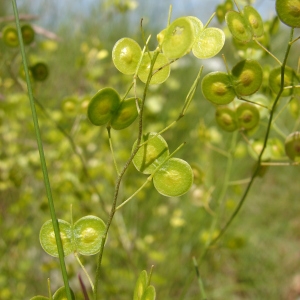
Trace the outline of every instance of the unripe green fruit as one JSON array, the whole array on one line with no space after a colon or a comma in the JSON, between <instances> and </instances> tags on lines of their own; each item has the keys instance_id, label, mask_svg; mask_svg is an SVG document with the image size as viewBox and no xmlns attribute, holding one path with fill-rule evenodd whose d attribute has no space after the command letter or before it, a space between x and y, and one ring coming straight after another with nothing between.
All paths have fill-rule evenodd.
<instances>
[{"instance_id":1,"label":"unripe green fruit","mask_svg":"<svg viewBox=\"0 0 300 300\"><path fill-rule=\"evenodd\" d=\"M252 33L249 24L243 16L239 13L235 11L228 11L225 16L225 19L229 29L234 38L235 38L240 41L245 43L249 42L252 38Z\"/></svg>"},{"instance_id":2,"label":"unripe green fruit","mask_svg":"<svg viewBox=\"0 0 300 300\"><path fill-rule=\"evenodd\" d=\"M249 103L241 103L236 110L237 117L240 129L249 130L254 128L259 123L260 117L258 109L253 105Z\"/></svg>"},{"instance_id":3,"label":"unripe green fruit","mask_svg":"<svg viewBox=\"0 0 300 300\"><path fill-rule=\"evenodd\" d=\"M300 1L298 0L276 0L276 8L277 14L281 21L287 25L291 27L300 27Z\"/></svg>"},{"instance_id":4,"label":"unripe green fruit","mask_svg":"<svg viewBox=\"0 0 300 300\"><path fill-rule=\"evenodd\" d=\"M258 37L262 36L264 33L263 21L259 13L251 6L245 6L243 10L243 13L245 18L249 25L252 29L253 36Z\"/></svg>"},{"instance_id":5,"label":"unripe green fruit","mask_svg":"<svg viewBox=\"0 0 300 300\"><path fill-rule=\"evenodd\" d=\"M15 27L8 25L9 26L5 26L2 30L2 38L4 42L7 46L13 47L17 47L19 44L17 31Z\"/></svg>"},{"instance_id":6,"label":"unripe green fruit","mask_svg":"<svg viewBox=\"0 0 300 300\"><path fill-rule=\"evenodd\" d=\"M48 66L45 63L41 62L39 62L30 67L30 70L34 79L34 80L39 81L45 81L49 74Z\"/></svg>"},{"instance_id":7,"label":"unripe green fruit","mask_svg":"<svg viewBox=\"0 0 300 300\"><path fill-rule=\"evenodd\" d=\"M291 160L295 161L300 162L300 133L299 131L291 133L286 139L285 142L285 150L286 154Z\"/></svg>"},{"instance_id":8,"label":"unripe green fruit","mask_svg":"<svg viewBox=\"0 0 300 300\"><path fill-rule=\"evenodd\" d=\"M34 41L35 33L31 25L27 24L23 24L25 25L22 25L21 29L23 41L25 45L29 45L30 44Z\"/></svg>"},{"instance_id":9,"label":"unripe green fruit","mask_svg":"<svg viewBox=\"0 0 300 300\"><path fill-rule=\"evenodd\" d=\"M225 106L221 106L217 107L215 115L216 119L216 120L219 126L226 131L230 132L234 131L238 128L236 116L236 112L230 108Z\"/></svg>"}]
</instances>

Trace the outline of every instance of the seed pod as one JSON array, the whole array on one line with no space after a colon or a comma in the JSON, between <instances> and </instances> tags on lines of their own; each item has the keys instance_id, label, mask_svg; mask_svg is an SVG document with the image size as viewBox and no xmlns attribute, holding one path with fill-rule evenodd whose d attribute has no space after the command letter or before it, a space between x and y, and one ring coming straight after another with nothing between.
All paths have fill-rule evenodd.
<instances>
[{"instance_id":1,"label":"seed pod","mask_svg":"<svg viewBox=\"0 0 300 300\"><path fill-rule=\"evenodd\" d=\"M202 24L201 20L194 16L188 16L189 20L191 21L194 28L195 39L196 38L197 38L199 34L200 34L203 29L203 22Z\"/></svg>"},{"instance_id":2,"label":"seed pod","mask_svg":"<svg viewBox=\"0 0 300 300\"><path fill-rule=\"evenodd\" d=\"M49 74L48 66L43 62L38 62L29 68L31 72L33 78L37 81L45 81Z\"/></svg>"},{"instance_id":3,"label":"seed pod","mask_svg":"<svg viewBox=\"0 0 300 300\"><path fill-rule=\"evenodd\" d=\"M63 300L67 299L67 294L64 286L62 287L61 287L55 292L53 296L53 300ZM71 290L70 289L71 293L71 300L75 300L75 296L73 291Z\"/></svg>"},{"instance_id":4,"label":"seed pod","mask_svg":"<svg viewBox=\"0 0 300 300\"><path fill-rule=\"evenodd\" d=\"M193 183L193 173L192 169L189 164L185 161L181 159L177 158L171 158L161 166L161 167L154 175L153 179L153 183L157 191L161 194L168 197L175 197L180 196L184 194L189 190Z\"/></svg>"},{"instance_id":5,"label":"seed pod","mask_svg":"<svg viewBox=\"0 0 300 300\"><path fill-rule=\"evenodd\" d=\"M234 66L232 70L232 74L234 82L236 92L239 96L243 96L250 95L256 92L260 87L262 83L263 77L263 73L262 69L260 65L257 61L253 60L243 60Z\"/></svg>"},{"instance_id":6,"label":"seed pod","mask_svg":"<svg viewBox=\"0 0 300 300\"><path fill-rule=\"evenodd\" d=\"M277 14L281 21L287 25L291 27L295 27L299 28L300 26L300 1L298 0L276 0L276 8Z\"/></svg>"},{"instance_id":7,"label":"seed pod","mask_svg":"<svg viewBox=\"0 0 300 300\"><path fill-rule=\"evenodd\" d=\"M21 26L21 28L22 36L24 44L27 45L31 44L34 40L35 36L35 33L31 25L27 24L25 24Z\"/></svg>"},{"instance_id":8,"label":"seed pod","mask_svg":"<svg viewBox=\"0 0 300 300\"><path fill-rule=\"evenodd\" d=\"M226 14L225 19L229 29L234 38L235 38L245 43L249 42L252 38L252 31L249 24L243 16L239 13L235 11L228 11Z\"/></svg>"},{"instance_id":9,"label":"seed pod","mask_svg":"<svg viewBox=\"0 0 300 300\"><path fill-rule=\"evenodd\" d=\"M17 47L19 44L17 31L15 27L8 25L2 29L2 37L3 41L7 46L12 47Z\"/></svg>"},{"instance_id":10,"label":"seed pod","mask_svg":"<svg viewBox=\"0 0 300 300\"><path fill-rule=\"evenodd\" d=\"M219 4L218 6L217 4L216 11L216 16L219 23L222 24L224 22L225 16L226 11L224 6L223 4Z\"/></svg>"},{"instance_id":11,"label":"seed pod","mask_svg":"<svg viewBox=\"0 0 300 300\"><path fill-rule=\"evenodd\" d=\"M120 97L118 93L114 89L110 88L103 88L96 93L92 98L88 106L87 113L88 117L92 124L99 126L103 125L110 121L112 117L117 111L119 107L120 103Z\"/></svg>"},{"instance_id":12,"label":"seed pod","mask_svg":"<svg viewBox=\"0 0 300 300\"><path fill-rule=\"evenodd\" d=\"M269 78L269 84L273 92L276 94L279 92L281 84L281 67L278 67L270 71ZM292 68L288 67L285 67L284 80L284 87L289 86L293 86L295 82L297 82L298 81L297 76ZM293 89L294 88L284 89L281 95L284 96L289 96L293 94Z\"/></svg>"},{"instance_id":13,"label":"seed pod","mask_svg":"<svg viewBox=\"0 0 300 300\"><path fill-rule=\"evenodd\" d=\"M226 106L218 106L215 114L216 120L218 124L222 129L226 131L231 132L235 131L238 127L236 115L236 112L230 108Z\"/></svg>"},{"instance_id":14,"label":"seed pod","mask_svg":"<svg viewBox=\"0 0 300 300\"><path fill-rule=\"evenodd\" d=\"M134 74L136 70L139 61L142 53L142 51L138 43L132 39L128 38L123 38L116 42L116 43L113 48L112 53L112 59L115 66L121 73L128 75Z\"/></svg>"},{"instance_id":15,"label":"seed pod","mask_svg":"<svg viewBox=\"0 0 300 300\"><path fill-rule=\"evenodd\" d=\"M220 52L224 45L225 41L225 35L223 31L221 29L217 28L207 28L203 30L202 30L198 36L196 38L193 46L192 51L195 56L200 59L205 59L210 58L216 55Z\"/></svg>"},{"instance_id":16,"label":"seed pod","mask_svg":"<svg viewBox=\"0 0 300 300\"><path fill-rule=\"evenodd\" d=\"M146 142L144 141L150 140L140 148L134 158L133 163L137 170L145 174L152 174L157 167L168 157L169 153L168 145L161 135L157 135L157 136L153 138L156 134L152 132L147 134L143 135L141 143ZM134 150L136 146L136 141L133 146Z\"/></svg>"},{"instance_id":17,"label":"seed pod","mask_svg":"<svg viewBox=\"0 0 300 300\"><path fill-rule=\"evenodd\" d=\"M298 131L296 132L294 132L289 135L288 136L285 141L285 150L286 154L291 160L295 161L300 162L300 132Z\"/></svg>"},{"instance_id":18,"label":"seed pod","mask_svg":"<svg viewBox=\"0 0 300 300\"><path fill-rule=\"evenodd\" d=\"M40 242L41 245L45 252L52 256L56 257L60 256L58 254L57 246L53 227L52 222L53 221L49 220L45 222L41 228L39 236ZM67 222L63 220L58 219L59 226L60 230L60 236L62 241L64 253L64 256L66 256L73 252L74 250L72 242L72 230L71 225Z\"/></svg>"},{"instance_id":19,"label":"seed pod","mask_svg":"<svg viewBox=\"0 0 300 300\"><path fill-rule=\"evenodd\" d=\"M130 98L123 100L121 104L113 115L111 121L111 127L116 130L120 130L125 128L131 125L137 117L138 115L136 104L136 99L133 97L134 98ZM140 101L142 100L138 99L140 103Z\"/></svg>"},{"instance_id":20,"label":"seed pod","mask_svg":"<svg viewBox=\"0 0 300 300\"><path fill-rule=\"evenodd\" d=\"M241 129L248 130L253 129L259 123L260 117L258 109L253 105L249 103L243 103L237 107L236 112L239 126Z\"/></svg>"},{"instance_id":21,"label":"seed pod","mask_svg":"<svg viewBox=\"0 0 300 300\"><path fill-rule=\"evenodd\" d=\"M151 84L160 84L164 82L169 77L170 73L170 65L167 63L169 62L167 58L164 53L159 53L154 64L153 71L153 72L157 71L152 77L150 83ZM146 83L147 80L149 75L151 60L149 56L149 53L144 53L140 67L138 71L138 76L142 82ZM153 56L153 52L150 52L151 57ZM161 69L158 71L156 70Z\"/></svg>"},{"instance_id":22,"label":"seed pod","mask_svg":"<svg viewBox=\"0 0 300 300\"><path fill-rule=\"evenodd\" d=\"M95 216L90 215L82 218L75 222L73 230L73 234L75 243L75 247L77 252L83 255L93 255L99 252L100 250L102 238L105 232L106 225L101 219Z\"/></svg>"},{"instance_id":23,"label":"seed pod","mask_svg":"<svg viewBox=\"0 0 300 300\"><path fill-rule=\"evenodd\" d=\"M253 36L258 37L262 36L264 33L263 21L259 13L251 6L245 6L243 10L243 13L244 17L248 23L252 31Z\"/></svg>"},{"instance_id":24,"label":"seed pod","mask_svg":"<svg viewBox=\"0 0 300 300\"><path fill-rule=\"evenodd\" d=\"M187 17L182 17L173 21L168 27L163 40L162 47L163 53L170 59L174 59L179 58L190 52L194 43L195 39L195 31L194 26L191 20Z\"/></svg>"},{"instance_id":25,"label":"seed pod","mask_svg":"<svg viewBox=\"0 0 300 300\"><path fill-rule=\"evenodd\" d=\"M232 102L235 97L235 92L230 81L228 74L223 72L213 72L208 74L203 78L201 86L202 86L202 91L205 98L210 101L216 104L220 105L224 105L229 103Z\"/></svg>"}]
</instances>

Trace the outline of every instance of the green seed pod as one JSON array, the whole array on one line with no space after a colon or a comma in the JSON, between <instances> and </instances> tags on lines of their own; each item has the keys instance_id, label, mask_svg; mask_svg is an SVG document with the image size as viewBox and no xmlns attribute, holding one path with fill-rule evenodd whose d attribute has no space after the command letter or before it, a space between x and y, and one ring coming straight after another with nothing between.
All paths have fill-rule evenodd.
<instances>
[{"instance_id":1,"label":"green seed pod","mask_svg":"<svg viewBox=\"0 0 300 300\"><path fill-rule=\"evenodd\" d=\"M236 112L230 108L226 106L218 106L215 114L216 120L218 124L222 129L226 131L231 132L235 131L238 127L236 115Z\"/></svg>"},{"instance_id":2,"label":"green seed pod","mask_svg":"<svg viewBox=\"0 0 300 300\"><path fill-rule=\"evenodd\" d=\"M164 37L167 31L166 27L165 29L164 29L160 32L157 34L157 40L160 47L161 47L164 39Z\"/></svg>"},{"instance_id":3,"label":"green seed pod","mask_svg":"<svg viewBox=\"0 0 300 300\"><path fill-rule=\"evenodd\" d=\"M157 191L161 194L168 197L176 197L180 196L184 194L189 190L193 183L193 173L192 169L189 164L185 161L181 159L177 158L171 158L161 166L161 167L154 175L153 179L153 183Z\"/></svg>"},{"instance_id":4,"label":"green seed pod","mask_svg":"<svg viewBox=\"0 0 300 300\"><path fill-rule=\"evenodd\" d=\"M270 71L269 78L269 84L273 92L276 94L279 92L281 84L281 67L278 67ZM290 67L286 67L285 69L284 78L284 87L289 86L293 86L296 81L297 83L297 77L294 70ZM284 96L289 96L293 94L293 89L294 88L284 89L281 95Z\"/></svg>"},{"instance_id":5,"label":"green seed pod","mask_svg":"<svg viewBox=\"0 0 300 300\"><path fill-rule=\"evenodd\" d=\"M194 43L195 37L195 31L193 23L189 17L182 17L175 20L169 25L165 34L162 46L163 53L170 59L174 59L179 58L185 55L190 52Z\"/></svg>"},{"instance_id":6,"label":"green seed pod","mask_svg":"<svg viewBox=\"0 0 300 300\"><path fill-rule=\"evenodd\" d=\"M63 99L61 105L62 111L68 116L74 117L77 114L78 110L78 99L75 97L67 97Z\"/></svg>"},{"instance_id":7,"label":"green seed pod","mask_svg":"<svg viewBox=\"0 0 300 300\"><path fill-rule=\"evenodd\" d=\"M289 110L291 115L296 119L299 117L300 113L300 102L299 104L300 100L295 97L292 97L290 101L289 102Z\"/></svg>"},{"instance_id":8,"label":"green seed pod","mask_svg":"<svg viewBox=\"0 0 300 300\"><path fill-rule=\"evenodd\" d=\"M226 11L225 8L223 4L219 4L218 6L217 4L216 11L216 16L219 23L221 24L223 23L225 19L225 15Z\"/></svg>"},{"instance_id":9,"label":"green seed pod","mask_svg":"<svg viewBox=\"0 0 300 300\"><path fill-rule=\"evenodd\" d=\"M203 78L201 86L202 86L202 91L205 98L210 101L216 104L220 105L224 105L229 103L232 102L235 97L235 93L229 78L228 74L223 72L213 72L208 74Z\"/></svg>"},{"instance_id":10,"label":"green seed pod","mask_svg":"<svg viewBox=\"0 0 300 300\"><path fill-rule=\"evenodd\" d=\"M103 125L110 121L113 116L117 113L121 101L119 95L114 89L110 88L103 88L96 93L92 98L88 106L87 115L92 124L99 126Z\"/></svg>"},{"instance_id":11,"label":"green seed pod","mask_svg":"<svg viewBox=\"0 0 300 300\"><path fill-rule=\"evenodd\" d=\"M258 109L253 105L249 103L243 103L237 107L236 111L239 127L244 130L250 130L257 126L259 122L260 118L260 115Z\"/></svg>"},{"instance_id":12,"label":"green seed pod","mask_svg":"<svg viewBox=\"0 0 300 300\"><path fill-rule=\"evenodd\" d=\"M142 299L142 297L148 285L148 276L146 271L144 269L140 274L136 283L134 291L134 295L133 300L138 300Z\"/></svg>"},{"instance_id":13,"label":"green seed pod","mask_svg":"<svg viewBox=\"0 0 300 300\"><path fill-rule=\"evenodd\" d=\"M300 26L300 1L298 0L276 0L276 8L277 14L281 21L287 25L291 27L295 27L299 28Z\"/></svg>"},{"instance_id":14,"label":"green seed pod","mask_svg":"<svg viewBox=\"0 0 300 300\"><path fill-rule=\"evenodd\" d=\"M66 300L67 298L67 294L64 286L62 287L61 287L57 290L53 296L53 300ZM75 296L73 291L71 290L70 289L71 293L71 299L74 300L75 300Z\"/></svg>"},{"instance_id":15,"label":"green seed pod","mask_svg":"<svg viewBox=\"0 0 300 300\"><path fill-rule=\"evenodd\" d=\"M8 25L9 26L5 26L2 30L2 37L3 41L7 46L12 47L17 47L19 44L17 31L15 27Z\"/></svg>"},{"instance_id":16,"label":"green seed pod","mask_svg":"<svg viewBox=\"0 0 300 300\"><path fill-rule=\"evenodd\" d=\"M263 73L262 69L260 65L257 61L253 60L243 60L234 66L232 70L232 74L236 92L239 96L243 96L250 95L256 92L260 87L262 83L263 77Z\"/></svg>"},{"instance_id":17,"label":"green seed pod","mask_svg":"<svg viewBox=\"0 0 300 300\"><path fill-rule=\"evenodd\" d=\"M249 24L243 16L239 13L235 11L228 11L226 14L225 19L229 29L234 38L235 38L240 41L245 43L249 42L252 38L252 31L249 25Z\"/></svg>"},{"instance_id":18,"label":"green seed pod","mask_svg":"<svg viewBox=\"0 0 300 300\"><path fill-rule=\"evenodd\" d=\"M35 33L31 25L27 24L25 24L21 26L21 28L22 36L24 44L27 45L31 44L34 40L35 36Z\"/></svg>"},{"instance_id":19,"label":"green seed pod","mask_svg":"<svg viewBox=\"0 0 300 300\"><path fill-rule=\"evenodd\" d=\"M153 138L157 133L153 133L144 134L141 143L142 143L150 139L148 143L144 144L138 151L133 160L133 163L137 170L145 174L152 174L157 167L168 157L169 153L168 145L161 135L157 135L157 136ZM133 148L134 150L136 146L136 142L135 141Z\"/></svg>"},{"instance_id":20,"label":"green seed pod","mask_svg":"<svg viewBox=\"0 0 300 300\"><path fill-rule=\"evenodd\" d=\"M30 68L29 68L32 74L32 77L37 81L45 81L49 74L48 66L43 62L37 62L39 63L35 63L32 67L31 65Z\"/></svg>"},{"instance_id":21,"label":"green seed pod","mask_svg":"<svg viewBox=\"0 0 300 300\"><path fill-rule=\"evenodd\" d=\"M138 43L132 39L128 38L123 38L116 42L116 43L113 48L112 53L112 59L115 66L121 73L128 75L134 74L136 71L137 66L139 61L142 54L142 51Z\"/></svg>"},{"instance_id":22,"label":"green seed pod","mask_svg":"<svg viewBox=\"0 0 300 300\"><path fill-rule=\"evenodd\" d=\"M243 10L243 14L250 27L252 30L253 36L258 37L262 36L264 34L264 30L263 21L259 13L251 6L245 6Z\"/></svg>"},{"instance_id":23,"label":"green seed pod","mask_svg":"<svg viewBox=\"0 0 300 300\"><path fill-rule=\"evenodd\" d=\"M113 115L110 123L112 128L116 130L120 130L125 128L131 125L137 117L138 115L136 104L136 100L133 96L133 98L129 98L122 101L116 113ZM142 100L138 99L139 103L140 102Z\"/></svg>"},{"instance_id":24,"label":"green seed pod","mask_svg":"<svg viewBox=\"0 0 300 300\"><path fill-rule=\"evenodd\" d=\"M39 236L40 242L41 245L45 252L52 256L57 257L59 256L58 253L56 241L53 227L52 222L51 220L46 221L41 228ZM67 222L63 220L58 219L59 226L60 230L60 234L63 246L64 252L64 256L66 256L73 252L74 250L72 242L72 230L71 225Z\"/></svg>"},{"instance_id":25,"label":"green seed pod","mask_svg":"<svg viewBox=\"0 0 300 300\"><path fill-rule=\"evenodd\" d=\"M101 243L103 235L104 235L106 226L104 222L98 217L89 215L82 218L75 222L73 234L76 246L76 251L83 255L93 255L99 252L101 247Z\"/></svg>"},{"instance_id":26,"label":"green seed pod","mask_svg":"<svg viewBox=\"0 0 300 300\"><path fill-rule=\"evenodd\" d=\"M210 58L216 55L220 52L224 45L225 41L225 35L223 31L221 29L217 28L207 28L203 30L202 30L198 36L196 37L195 42L192 48L192 51L195 56L200 59L205 59Z\"/></svg>"},{"instance_id":27,"label":"green seed pod","mask_svg":"<svg viewBox=\"0 0 300 300\"><path fill-rule=\"evenodd\" d=\"M285 141L285 151L287 156L292 160L298 162L300 162L300 132L298 131L296 132L294 132L289 135L288 136Z\"/></svg>"},{"instance_id":28,"label":"green seed pod","mask_svg":"<svg viewBox=\"0 0 300 300\"><path fill-rule=\"evenodd\" d=\"M200 34L203 29L203 22L202 24L201 20L194 16L190 16L186 17L189 18L189 19L192 23L194 27L194 29L195 37L196 37Z\"/></svg>"},{"instance_id":29,"label":"green seed pod","mask_svg":"<svg viewBox=\"0 0 300 300\"><path fill-rule=\"evenodd\" d=\"M167 63L169 62L167 58L163 53L159 53L156 60L154 64L153 72L157 71L152 77L150 83L151 84L160 84L164 82L169 77L170 73L170 65ZM151 60L149 56L149 53L144 53L140 67L138 71L138 76L142 82L146 83L147 79L148 79L151 62ZM153 57L153 52L150 52L151 57ZM161 69L158 71L156 70Z\"/></svg>"}]
</instances>

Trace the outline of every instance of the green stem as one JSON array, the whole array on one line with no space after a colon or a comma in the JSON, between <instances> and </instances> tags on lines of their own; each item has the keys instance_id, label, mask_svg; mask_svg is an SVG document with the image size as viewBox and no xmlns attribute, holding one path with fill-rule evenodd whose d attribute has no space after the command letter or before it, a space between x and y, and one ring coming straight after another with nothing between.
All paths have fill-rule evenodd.
<instances>
[{"instance_id":1,"label":"green stem","mask_svg":"<svg viewBox=\"0 0 300 300\"><path fill-rule=\"evenodd\" d=\"M112 155L115 168L118 175L120 175L120 174L117 164L116 159L114 153L111 137L111 127L109 126L107 126L107 130L108 134L109 144Z\"/></svg>"},{"instance_id":2,"label":"green stem","mask_svg":"<svg viewBox=\"0 0 300 300\"><path fill-rule=\"evenodd\" d=\"M22 35L20 25L16 0L12 0L13 8L14 12L20 47L24 68L28 90L28 93L34 126L36 137L40 158L41 164L48 201L55 236L59 257L61 271L65 287L68 300L71 300L71 293L69 285L67 272L64 257L63 247L60 235L59 227L54 205L49 178L46 163L43 147L39 125L34 100L30 79L28 67Z\"/></svg>"},{"instance_id":3,"label":"green stem","mask_svg":"<svg viewBox=\"0 0 300 300\"><path fill-rule=\"evenodd\" d=\"M92 281L87 271L79 258L78 254L75 252L74 251L74 255L79 264L83 270L83 271L87 277L89 281L92 288L92 291L94 291L94 286Z\"/></svg>"},{"instance_id":4,"label":"green stem","mask_svg":"<svg viewBox=\"0 0 300 300\"><path fill-rule=\"evenodd\" d=\"M280 89L278 93L274 102L271 110L266 132L263 146L258 158L256 167L246 188L235 210L225 225L222 229L219 234L210 244L211 245L215 243L222 237L240 210L244 203L255 179L259 172L262 161L262 157L266 148L272 124L274 114L281 95L284 90L284 76L285 68L287 60L290 50L292 44L290 42L287 47L285 55L284 60L281 66L281 78ZM290 41L292 41L294 29L292 27L290 37Z\"/></svg>"},{"instance_id":5,"label":"green stem","mask_svg":"<svg viewBox=\"0 0 300 300\"><path fill-rule=\"evenodd\" d=\"M282 64L278 58L274 55L265 47L255 38L252 40L254 40L256 44L260 47L266 52L273 58L275 59L277 63L281 66Z\"/></svg>"},{"instance_id":6,"label":"green stem","mask_svg":"<svg viewBox=\"0 0 300 300\"><path fill-rule=\"evenodd\" d=\"M146 97L152 76L153 68L159 52L155 52L151 61L150 69L149 71L149 75L146 82L140 107L138 135L136 145L131 154L120 173L116 181L115 190L114 194L113 201L109 217L106 225L106 229L101 242L100 252L99 252L97 265L95 282L94 287L94 299L97 300L98 282L99 282L102 259L104 251L104 246L107 238L108 232L114 217L115 211L116 213L116 208L119 192L121 182L124 175L136 154L138 152L143 133L143 114Z\"/></svg>"},{"instance_id":7,"label":"green stem","mask_svg":"<svg viewBox=\"0 0 300 300\"><path fill-rule=\"evenodd\" d=\"M205 292L204 287L200 274L199 269L196 258L195 257L191 258L193 259L193 263L195 268L196 274L198 281L199 286L201 295L201 300L207 300L207 297Z\"/></svg>"}]
</instances>

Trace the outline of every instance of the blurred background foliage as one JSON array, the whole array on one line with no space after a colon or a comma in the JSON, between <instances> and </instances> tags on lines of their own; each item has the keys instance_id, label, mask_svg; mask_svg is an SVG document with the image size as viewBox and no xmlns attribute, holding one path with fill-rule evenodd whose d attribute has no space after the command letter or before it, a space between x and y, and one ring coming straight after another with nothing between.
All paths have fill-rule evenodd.
<instances>
[{"instance_id":1,"label":"blurred background foliage","mask_svg":"<svg viewBox=\"0 0 300 300\"><path fill-rule=\"evenodd\" d=\"M98 90L107 86L115 88L122 96L133 78L120 74L114 67L111 60L111 49L119 38L127 36L135 39L142 45L139 23L143 16L145 35L152 34L151 47L155 47L155 35L166 26L170 1L153 2L128 0L72 2L60 1L26 1L20 2L19 13L38 17L28 21L37 31L35 42L26 48L29 62L43 61L49 66L49 76L45 82L33 82L44 146L58 218L70 221L70 208L72 204L74 221L89 213L105 219L112 200L116 175L105 129L92 126L86 117L86 107L91 96ZM157 292L157 299L199 299L199 290L192 260L194 255L198 260L208 236L217 198L222 194L227 158L222 154L230 149L232 133L223 132L217 127L214 117L215 107L204 99L199 87L186 116L173 128L163 135L172 150L184 141L188 144L180 151L180 156L194 166L195 182L190 192L179 198L167 198L160 195L150 184L116 214L104 254L101 290L104 299L128 299L132 297L135 280L142 269L148 270L154 265L152 282ZM58 260L48 256L40 247L38 233L42 224L50 218L41 170L18 48L9 48L0 40L0 268L0 299L28 299L38 294L47 296L47 278L50 278L53 292L62 284ZM263 178L257 179L241 212L222 241L210 251L199 267L209 299L295 299L300 270L300 236L298 167L270 167ZM144 131L159 131L177 118L187 93L201 65L205 72L225 69L220 55L206 61L197 61L193 56L188 56L173 64L171 77L163 85L151 87L147 98ZM234 182L249 178L255 162L242 135L238 135L230 181L222 206L220 224L224 223L233 211L245 185ZM173 1L174 12L173 18L183 15L195 15L206 23L219 1L189 1ZM122 131L113 131L112 135L117 161L120 166L127 160L136 137L137 121L130 127ZM131 195L146 179L130 166L121 187L120 202ZM272 133L272 137L279 139L279 146L274 146L275 156L281 157L283 137L291 131L295 121L286 109L277 124L282 134ZM223 28L229 37L223 50L230 68L246 53L235 48L225 26L214 19L210 25ZM286 27L280 26L279 31L271 35L268 46L280 59L287 40ZM73 289L82 300L77 275L82 273L74 258L68 256L67 265ZM8 22L12 12L9 1L0 1L0 31ZM96 256L81 258L91 274L95 274ZM275 64L270 57L257 53L260 63L266 68ZM263 136L266 120L262 119L262 127L248 138L258 140ZM273 96L265 84L260 92L264 94L270 104ZM289 60L294 68L300 54L294 51ZM263 14L271 20L275 12L263 10ZM138 84L138 93L142 93L142 84Z\"/></svg>"}]
</instances>

